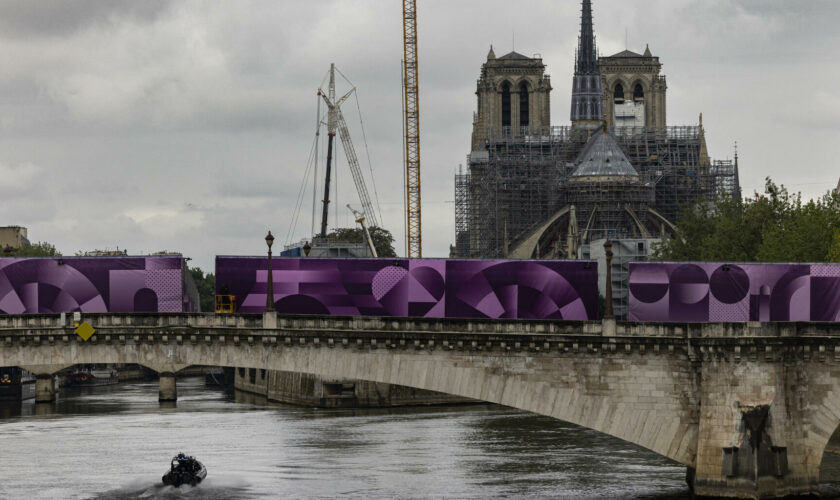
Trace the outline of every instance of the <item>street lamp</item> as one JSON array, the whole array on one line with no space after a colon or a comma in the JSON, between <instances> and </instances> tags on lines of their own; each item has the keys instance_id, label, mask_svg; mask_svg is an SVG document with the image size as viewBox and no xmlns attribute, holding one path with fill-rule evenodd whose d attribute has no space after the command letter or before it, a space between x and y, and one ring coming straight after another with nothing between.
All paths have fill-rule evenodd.
<instances>
[{"instance_id":1,"label":"street lamp","mask_svg":"<svg viewBox=\"0 0 840 500\"><path fill-rule=\"evenodd\" d=\"M271 249L274 239L273 234L269 231L265 239L268 249L268 267L267 288L266 303L265 312L274 312L273 287L272 262L272 253Z\"/></svg>"},{"instance_id":2,"label":"street lamp","mask_svg":"<svg viewBox=\"0 0 840 500\"><path fill-rule=\"evenodd\" d=\"M612 249L613 243L608 239L604 242L606 266L605 306L604 319L614 319L612 295L611 269L613 254Z\"/></svg>"}]
</instances>

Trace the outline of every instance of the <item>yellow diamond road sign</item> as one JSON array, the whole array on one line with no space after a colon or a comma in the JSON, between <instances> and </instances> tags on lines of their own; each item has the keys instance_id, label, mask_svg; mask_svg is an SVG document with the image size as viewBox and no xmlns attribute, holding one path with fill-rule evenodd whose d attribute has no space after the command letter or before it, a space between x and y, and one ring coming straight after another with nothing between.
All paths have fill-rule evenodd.
<instances>
[{"instance_id":1,"label":"yellow diamond road sign","mask_svg":"<svg viewBox=\"0 0 840 500\"><path fill-rule=\"evenodd\" d=\"M95 329L87 322L83 322L76 328L75 332L85 341L86 341L95 333Z\"/></svg>"}]
</instances>

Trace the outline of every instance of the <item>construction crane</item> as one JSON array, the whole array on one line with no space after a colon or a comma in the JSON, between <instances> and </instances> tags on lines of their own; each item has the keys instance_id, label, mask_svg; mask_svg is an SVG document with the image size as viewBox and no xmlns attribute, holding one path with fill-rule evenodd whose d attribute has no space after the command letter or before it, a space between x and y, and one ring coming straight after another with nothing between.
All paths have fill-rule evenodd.
<instances>
[{"instance_id":1,"label":"construction crane","mask_svg":"<svg viewBox=\"0 0 840 500\"><path fill-rule=\"evenodd\" d=\"M337 129L362 207L374 227L379 225L361 170L356 153L351 140L348 128L340 107L347 98L351 96L355 90L355 86L337 100L335 94L335 67L332 63L330 69L328 92L319 89L318 93L324 100L328 108L328 118L327 122L328 136L328 147L321 230L320 237L326 237L329 197L329 191L333 146L333 142Z\"/></svg>"},{"instance_id":2,"label":"construction crane","mask_svg":"<svg viewBox=\"0 0 840 500\"><path fill-rule=\"evenodd\" d=\"M347 204L347 208L352 212L355 218L355 222L360 224L363 230L364 235L369 248L373 257L377 259L378 255L376 249L367 227L365 223L365 214L356 210L351 207L351 205Z\"/></svg>"},{"instance_id":3,"label":"construction crane","mask_svg":"<svg viewBox=\"0 0 840 500\"><path fill-rule=\"evenodd\" d=\"M333 103L335 102L335 91L334 64L331 64L330 71L330 77L328 91L326 97L321 89L318 90L318 95L322 96L329 106L327 127L328 129L328 146L324 190L323 207L320 236L321 238L325 238L327 233L327 228L330 188L333 146L335 133L335 112Z\"/></svg>"},{"instance_id":4,"label":"construction crane","mask_svg":"<svg viewBox=\"0 0 840 500\"><path fill-rule=\"evenodd\" d=\"M403 85L404 89L406 193L406 215L407 253L409 258L422 258L421 204L419 118L418 80L416 0L403 0L404 66Z\"/></svg>"}]
</instances>

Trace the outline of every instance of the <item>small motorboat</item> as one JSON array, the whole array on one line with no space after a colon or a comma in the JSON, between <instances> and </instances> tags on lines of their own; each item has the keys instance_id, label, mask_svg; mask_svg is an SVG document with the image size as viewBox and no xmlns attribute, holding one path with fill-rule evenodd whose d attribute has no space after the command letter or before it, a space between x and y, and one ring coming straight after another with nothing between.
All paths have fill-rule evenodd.
<instances>
[{"instance_id":1,"label":"small motorboat","mask_svg":"<svg viewBox=\"0 0 840 500\"><path fill-rule=\"evenodd\" d=\"M192 456L187 456L181 453L172 458L170 466L170 471L163 475L162 480L163 484L178 487L185 484L195 486L205 478L207 473L205 466Z\"/></svg>"}]
</instances>

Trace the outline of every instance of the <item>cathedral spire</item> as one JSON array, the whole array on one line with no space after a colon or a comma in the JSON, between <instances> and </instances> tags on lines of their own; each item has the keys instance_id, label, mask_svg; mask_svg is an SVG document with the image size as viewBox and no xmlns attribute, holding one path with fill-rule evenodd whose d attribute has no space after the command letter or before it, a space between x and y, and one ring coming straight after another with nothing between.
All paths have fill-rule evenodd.
<instances>
[{"instance_id":1,"label":"cathedral spire","mask_svg":"<svg viewBox=\"0 0 840 500\"><path fill-rule=\"evenodd\" d=\"M575 74L598 74L597 56L592 16L591 0L582 0L581 22L580 31L576 56Z\"/></svg>"},{"instance_id":2,"label":"cathedral spire","mask_svg":"<svg viewBox=\"0 0 840 500\"><path fill-rule=\"evenodd\" d=\"M600 125L603 118L603 109L600 74L598 64L592 16L591 0L582 0L580 32L575 60L575 71L572 90L571 115L572 125Z\"/></svg>"}]
</instances>

